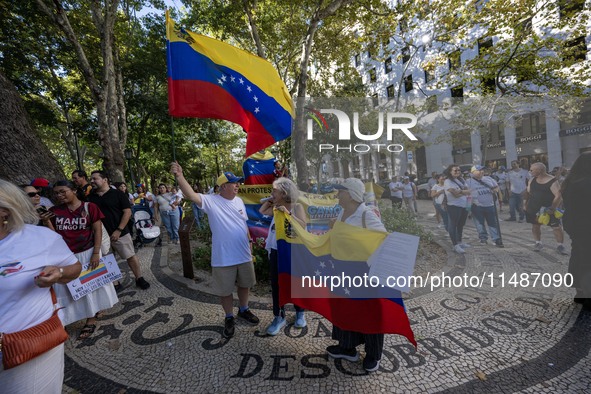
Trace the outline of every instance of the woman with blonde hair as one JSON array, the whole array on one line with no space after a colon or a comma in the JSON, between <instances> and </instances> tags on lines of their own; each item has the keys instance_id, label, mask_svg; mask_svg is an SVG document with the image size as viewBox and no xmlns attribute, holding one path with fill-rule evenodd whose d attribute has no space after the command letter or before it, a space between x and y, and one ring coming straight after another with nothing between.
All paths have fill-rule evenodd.
<instances>
[{"instance_id":1,"label":"woman with blonde hair","mask_svg":"<svg viewBox=\"0 0 591 394\"><path fill-rule=\"evenodd\" d=\"M57 283L64 284L78 277L81 270L81 265L61 237L56 233L42 226L36 226L39 217L29 197L14 184L0 179L0 337L25 330L40 325L53 317L55 309L51 287ZM62 343L23 363L8 369L0 365L0 385L2 393L61 393L64 374L64 347Z\"/></svg>"},{"instance_id":2,"label":"woman with blonde hair","mask_svg":"<svg viewBox=\"0 0 591 394\"><path fill-rule=\"evenodd\" d=\"M273 216L273 209L276 209L291 215L293 219L305 228L306 226L305 220L306 216L302 205L297 203L299 192L295 183L288 178L282 177L274 181L271 195L271 199L265 200L258 212L264 215ZM273 217L266 242L266 249L269 253L270 275L272 292L273 310L274 318L271 324L267 328L266 333L272 336L277 335L286 324L284 306L279 304L278 261L275 221ZM304 310L296 305L294 305L296 312L295 328L303 328L307 324L305 319Z\"/></svg>"}]
</instances>

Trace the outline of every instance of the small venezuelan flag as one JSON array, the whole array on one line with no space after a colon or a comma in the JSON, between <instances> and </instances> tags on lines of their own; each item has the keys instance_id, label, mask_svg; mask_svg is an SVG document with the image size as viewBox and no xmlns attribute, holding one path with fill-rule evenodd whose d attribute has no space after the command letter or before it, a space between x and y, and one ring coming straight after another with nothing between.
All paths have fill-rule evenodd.
<instances>
[{"instance_id":1,"label":"small venezuelan flag","mask_svg":"<svg viewBox=\"0 0 591 394\"><path fill-rule=\"evenodd\" d=\"M271 63L250 53L215 39L193 33L177 26L166 12L169 113L173 116L223 119L239 124L247 134L246 156L249 156L291 135L294 110L292 99L286 86Z\"/></svg>"},{"instance_id":2,"label":"small venezuelan flag","mask_svg":"<svg viewBox=\"0 0 591 394\"><path fill-rule=\"evenodd\" d=\"M84 284L90 281L108 273L108 271L105 265L104 264L100 264L97 268L91 271L90 270L88 271L82 272L79 278L81 284Z\"/></svg>"}]
</instances>

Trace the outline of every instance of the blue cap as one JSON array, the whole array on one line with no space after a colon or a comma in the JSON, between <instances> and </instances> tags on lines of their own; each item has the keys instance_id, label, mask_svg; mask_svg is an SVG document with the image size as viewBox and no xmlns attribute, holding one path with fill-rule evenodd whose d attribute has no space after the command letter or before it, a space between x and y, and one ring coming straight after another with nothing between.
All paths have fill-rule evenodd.
<instances>
[{"instance_id":1,"label":"blue cap","mask_svg":"<svg viewBox=\"0 0 591 394\"><path fill-rule=\"evenodd\" d=\"M485 167L481 165L475 165L471 168L471 172L475 172L483 170Z\"/></svg>"},{"instance_id":2,"label":"blue cap","mask_svg":"<svg viewBox=\"0 0 591 394\"><path fill-rule=\"evenodd\" d=\"M238 183L243 182L243 178L236 177L235 175L230 172L225 172L217 178L216 183L219 186L226 183Z\"/></svg>"}]
</instances>

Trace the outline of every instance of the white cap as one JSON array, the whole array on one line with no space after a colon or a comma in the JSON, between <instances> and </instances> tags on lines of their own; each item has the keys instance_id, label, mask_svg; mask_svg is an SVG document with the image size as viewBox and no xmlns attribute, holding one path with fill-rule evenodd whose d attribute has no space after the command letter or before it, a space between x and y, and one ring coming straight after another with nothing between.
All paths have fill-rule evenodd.
<instances>
[{"instance_id":1,"label":"white cap","mask_svg":"<svg viewBox=\"0 0 591 394\"><path fill-rule=\"evenodd\" d=\"M346 178L342 183L338 184L334 184L333 187L338 190L347 190L353 200L360 203L364 202L365 186L361 180L357 178Z\"/></svg>"}]
</instances>

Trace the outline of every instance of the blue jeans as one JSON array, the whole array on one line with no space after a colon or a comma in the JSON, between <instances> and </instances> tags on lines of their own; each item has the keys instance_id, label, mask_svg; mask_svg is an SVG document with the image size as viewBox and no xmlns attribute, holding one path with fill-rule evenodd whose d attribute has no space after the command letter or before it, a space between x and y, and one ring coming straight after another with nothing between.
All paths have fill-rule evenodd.
<instances>
[{"instance_id":1,"label":"blue jeans","mask_svg":"<svg viewBox=\"0 0 591 394\"><path fill-rule=\"evenodd\" d=\"M518 194L511 192L509 197L510 219L516 219L516 211L520 212L519 213L519 219L522 220L525 218L525 213L523 209L523 193Z\"/></svg>"},{"instance_id":2,"label":"blue jeans","mask_svg":"<svg viewBox=\"0 0 591 394\"><path fill-rule=\"evenodd\" d=\"M500 238L496 215L495 214L495 207L492 206L488 207L484 207L472 205L472 216L474 224L478 232L480 240L487 240L488 236L486 228L488 224L488 228L492 241L496 242Z\"/></svg>"},{"instance_id":3,"label":"blue jeans","mask_svg":"<svg viewBox=\"0 0 591 394\"><path fill-rule=\"evenodd\" d=\"M179 238L178 232L180 223L180 218L178 209L175 209L171 211L161 211L160 214L162 221L165 226L171 241L178 240Z\"/></svg>"},{"instance_id":4,"label":"blue jeans","mask_svg":"<svg viewBox=\"0 0 591 394\"><path fill-rule=\"evenodd\" d=\"M443 221L444 227L447 230L449 222L448 219L448 214L446 210L444 210L441 204L434 203L434 206L436 210L440 215Z\"/></svg>"},{"instance_id":5,"label":"blue jeans","mask_svg":"<svg viewBox=\"0 0 591 394\"><path fill-rule=\"evenodd\" d=\"M449 222L448 223L448 227L447 229L451 239L453 246L462 243L463 228L466 222L468 214L467 210L463 207L448 205L447 209Z\"/></svg>"},{"instance_id":6,"label":"blue jeans","mask_svg":"<svg viewBox=\"0 0 591 394\"><path fill-rule=\"evenodd\" d=\"M204 216L203 210L198 207L196 203L191 204L195 222L197 228L202 229L202 224L201 222Z\"/></svg>"}]
</instances>

